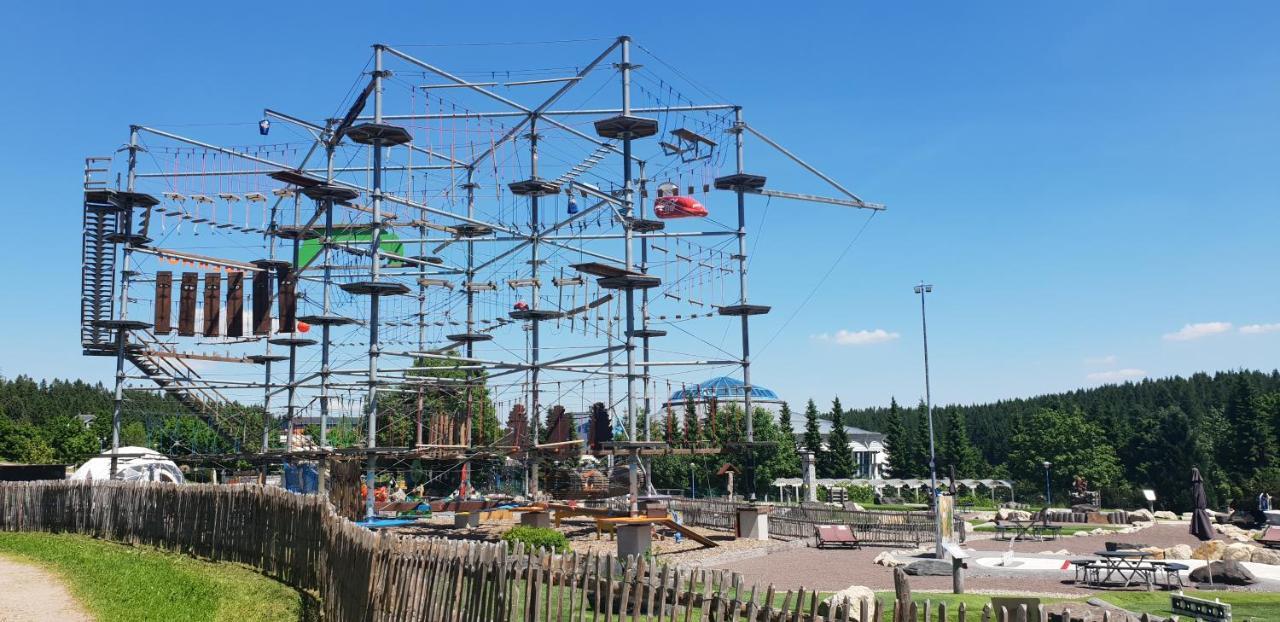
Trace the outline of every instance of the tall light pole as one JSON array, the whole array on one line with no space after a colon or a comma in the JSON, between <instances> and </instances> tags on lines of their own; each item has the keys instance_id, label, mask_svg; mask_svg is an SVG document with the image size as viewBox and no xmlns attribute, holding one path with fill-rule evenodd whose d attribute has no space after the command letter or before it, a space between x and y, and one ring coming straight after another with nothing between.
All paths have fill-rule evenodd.
<instances>
[{"instance_id":1,"label":"tall light pole","mask_svg":"<svg viewBox=\"0 0 1280 622\"><path fill-rule=\"evenodd\" d=\"M942 540L942 518L938 501L938 490L936 468L936 460L929 372L925 295L932 292L932 285L921 282L913 288L915 293L920 295L926 396L926 416L928 421L929 439L929 464L931 484L931 492L935 517L935 558L944 559L944 552Z\"/></svg>"},{"instance_id":2,"label":"tall light pole","mask_svg":"<svg viewBox=\"0 0 1280 622\"><path fill-rule=\"evenodd\" d=\"M1046 507L1050 506L1052 502L1050 480L1050 469L1053 464L1049 461L1044 461L1043 466L1045 470L1046 494Z\"/></svg>"}]
</instances>

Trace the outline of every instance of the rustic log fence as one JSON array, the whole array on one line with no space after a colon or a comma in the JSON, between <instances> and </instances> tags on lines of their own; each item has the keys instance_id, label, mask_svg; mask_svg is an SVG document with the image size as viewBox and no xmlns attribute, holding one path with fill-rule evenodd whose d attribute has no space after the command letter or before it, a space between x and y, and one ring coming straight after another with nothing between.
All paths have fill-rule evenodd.
<instances>
[{"instance_id":1,"label":"rustic log fence","mask_svg":"<svg viewBox=\"0 0 1280 622\"><path fill-rule=\"evenodd\" d=\"M849 510L823 505L806 505L798 506L776 505L769 515L770 536L789 539L813 538L816 525L847 525L863 544L894 546L919 546L933 542L935 538L934 519L932 513L921 511L869 511ZM671 508L677 511L686 524L714 529L734 531L736 510L747 503L716 499L693 499L678 497L670 501ZM962 519L956 518L954 527L962 542L965 533Z\"/></svg>"},{"instance_id":2,"label":"rustic log fence","mask_svg":"<svg viewBox=\"0 0 1280 622\"><path fill-rule=\"evenodd\" d=\"M613 555L560 554L497 543L466 542L437 538L410 538L365 530L337 515L324 499L255 486L185 485L150 483L60 482L0 483L0 531L37 531L80 534L130 544L141 544L212 560L244 563L277 580L318 595L324 618L335 621L385 621L512 622L619 621L821 622L882 620L886 615L896 622L1027 620L1026 610L999 616L988 607L979 612L948 611L942 603L869 601L823 604L815 591L748 587L739 573L656 564L645 558L616 559Z\"/></svg>"}]
</instances>

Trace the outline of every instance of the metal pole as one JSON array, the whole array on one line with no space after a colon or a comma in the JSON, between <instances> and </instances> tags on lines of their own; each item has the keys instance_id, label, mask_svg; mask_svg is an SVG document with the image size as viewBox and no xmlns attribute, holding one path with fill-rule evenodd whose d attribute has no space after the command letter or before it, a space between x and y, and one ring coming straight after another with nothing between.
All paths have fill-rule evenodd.
<instances>
[{"instance_id":1,"label":"metal pole","mask_svg":"<svg viewBox=\"0 0 1280 622\"><path fill-rule=\"evenodd\" d=\"M625 316L626 397L628 440L634 442L638 440L636 426L635 357L633 332L635 327L634 304L634 289L627 287L624 296L626 307ZM623 134L623 205L621 211L624 217L633 218L634 207L631 184L632 180L631 134ZM624 36L620 38L621 48L621 60L622 112L624 116L630 115L630 81L631 77L630 48L630 38ZM638 452L632 450L629 462L629 514L634 516L638 515ZM629 273L633 268L633 231L629 222L624 225L624 266Z\"/></svg>"},{"instance_id":2,"label":"metal pole","mask_svg":"<svg viewBox=\"0 0 1280 622\"><path fill-rule=\"evenodd\" d=\"M934 431L932 413L928 355L925 295L932 291L932 285L921 282L913 290L920 295L921 303L922 330L926 393L926 416L928 420L930 458L929 462L931 486L931 493L935 518L935 557L942 560L945 554L942 544L942 517L939 510Z\"/></svg>"},{"instance_id":3,"label":"metal pole","mask_svg":"<svg viewBox=\"0 0 1280 622\"><path fill-rule=\"evenodd\" d=\"M536 314L532 318L529 335L530 375L528 415L531 423L532 444L537 444L540 424L540 398L539 393L540 371L539 367L540 353L540 322ZM541 232L538 193L533 193L530 198L530 240L530 276L532 280L530 309L535 311L539 309L540 290L538 278L540 261L539 254L539 236ZM537 135L537 115L532 115L529 121L530 155L530 179L537 179L538 174ZM538 458L535 452L530 463L530 488L532 496L538 493L537 479L539 466Z\"/></svg>"},{"instance_id":4,"label":"metal pole","mask_svg":"<svg viewBox=\"0 0 1280 622\"><path fill-rule=\"evenodd\" d=\"M286 453L293 451L294 431L294 421L296 414L296 382L297 360L297 345L290 343L289 352L287 403L286 410L287 416ZM296 236L292 242L291 264L289 270L295 273L289 277L294 280L295 296L296 302L296 271L299 263L300 249L300 239ZM300 193L294 193L293 225L296 229L300 223L300 205L301 197ZM296 316L295 325L286 327L282 325L278 327L278 331L286 331L292 336L296 330Z\"/></svg>"},{"instance_id":5,"label":"metal pole","mask_svg":"<svg viewBox=\"0 0 1280 622\"><path fill-rule=\"evenodd\" d=\"M744 387L744 416L746 420L746 443L754 443L754 424L750 370L750 345L749 316L745 313L740 316L742 355L741 363ZM737 232L738 248L739 304L746 305L748 300L747 283L747 261L745 199L744 189L740 186L736 190L738 223ZM736 170L739 174L744 172L744 149L742 111L738 106L735 110L735 148ZM748 445L748 458L746 468L748 499L752 502L756 501L754 459L754 454Z\"/></svg>"},{"instance_id":6,"label":"metal pole","mask_svg":"<svg viewBox=\"0 0 1280 622\"><path fill-rule=\"evenodd\" d=\"M331 330L330 322L326 321L321 327L322 338L320 380L320 431L319 444L321 448L328 448L327 428L330 409L330 364ZM333 201L329 199L319 203L324 212L323 258L322 301L322 315L326 317L330 316L331 304L332 263L330 259L333 224ZM327 496L327 483L328 457L319 460L318 491L322 497ZM334 148L330 147L326 149L326 184L333 179Z\"/></svg>"},{"instance_id":7,"label":"metal pole","mask_svg":"<svg viewBox=\"0 0 1280 622\"><path fill-rule=\"evenodd\" d=\"M123 385L126 377L124 366L126 347L126 330L121 326L116 328L116 369L113 400L112 431L112 451L109 478L114 479L117 473L124 399L123 394ZM119 320L126 320L128 313L128 293L131 271L130 267L131 245L129 238L125 236L121 265L121 285L119 303ZM140 148L138 144L138 128L131 127L128 149L128 168L126 189L130 192L135 190L137 152ZM133 204L127 204L121 215L122 219L118 225L119 231L128 234L132 233Z\"/></svg>"},{"instance_id":8,"label":"metal pole","mask_svg":"<svg viewBox=\"0 0 1280 622\"><path fill-rule=\"evenodd\" d=\"M1050 474L1051 462L1046 461L1043 463L1045 470L1046 494L1046 506L1051 506L1052 502L1051 489L1051 481Z\"/></svg>"},{"instance_id":9,"label":"metal pole","mask_svg":"<svg viewBox=\"0 0 1280 622\"><path fill-rule=\"evenodd\" d=\"M379 344L379 318L380 296L375 292L370 294L368 366L368 414L367 445L371 450L377 446L376 438L378 409L377 395ZM380 259L378 254L381 236L382 172L383 146L376 142L373 146L372 197L371 202L372 220L370 253L372 258L371 267L371 281L376 283L379 278ZM375 45L374 86L374 123L382 123L382 45ZM366 520L371 520L375 517L376 455L371 452L367 459L366 480Z\"/></svg>"}]
</instances>

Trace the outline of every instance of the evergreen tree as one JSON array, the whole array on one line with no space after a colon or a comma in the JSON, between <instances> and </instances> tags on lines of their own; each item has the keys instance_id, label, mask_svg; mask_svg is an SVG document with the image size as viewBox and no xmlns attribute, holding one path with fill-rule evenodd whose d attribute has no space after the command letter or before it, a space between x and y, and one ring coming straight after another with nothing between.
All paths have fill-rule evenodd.
<instances>
[{"instance_id":1,"label":"evergreen tree","mask_svg":"<svg viewBox=\"0 0 1280 622\"><path fill-rule=\"evenodd\" d=\"M809 399L806 406L805 415L805 431L803 441L804 448L815 454L815 460L817 464L822 464L824 454L825 450L818 420L818 412L815 404L812 399Z\"/></svg>"},{"instance_id":2,"label":"evergreen tree","mask_svg":"<svg viewBox=\"0 0 1280 622\"><path fill-rule=\"evenodd\" d=\"M912 453L911 440L906 428L906 413L900 408L895 399L891 398L889 409L885 417L884 428L885 438L883 442L887 456L888 476L895 478L902 478L909 477L912 471L911 466Z\"/></svg>"},{"instance_id":3,"label":"evergreen tree","mask_svg":"<svg viewBox=\"0 0 1280 622\"><path fill-rule=\"evenodd\" d=\"M777 436L777 463L775 469L777 473L776 477L801 477L801 461L798 453L796 435L790 419L791 412L787 403L783 401L778 415Z\"/></svg>"},{"instance_id":4,"label":"evergreen tree","mask_svg":"<svg viewBox=\"0 0 1280 622\"><path fill-rule=\"evenodd\" d=\"M941 466L949 473L952 467L957 477L965 478L980 477L987 475L983 471L985 466L979 454L970 442L963 413L959 408L948 408L945 412L945 432L942 445L944 458Z\"/></svg>"},{"instance_id":5,"label":"evergreen tree","mask_svg":"<svg viewBox=\"0 0 1280 622\"><path fill-rule=\"evenodd\" d=\"M843 412L839 399L835 398L829 416L833 426L827 437L827 450L820 457L817 467L819 477L830 478L850 478L853 474L853 464L849 437L845 428Z\"/></svg>"},{"instance_id":6,"label":"evergreen tree","mask_svg":"<svg viewBox=\"0 0 1280 622\"><path fill-rule=\"evenodd\" d=\"M910 445L912 452L910 467L911 476L919 478L930 476L930 463L931 455L929 413L926 405L922 401L918 408L918 414L912 441Z\"/></svg>"},{"instance_id":7,"label":"evergreen tree","mask_svg":"<svg viewBox=\"0 0 1280 622\"><path fill-rule=\"evenodd\" d=\"M1240 481L1250 478L1257 470L1269 467L1274 463L1276 452L1276 444L1272 431L1272 424L1251 382L1243 376L1237 379L1234 389L1224 409L1224 414L1232 430L1233 446L1230 453L1235 479Z\"/></svg>"}]
</instances>

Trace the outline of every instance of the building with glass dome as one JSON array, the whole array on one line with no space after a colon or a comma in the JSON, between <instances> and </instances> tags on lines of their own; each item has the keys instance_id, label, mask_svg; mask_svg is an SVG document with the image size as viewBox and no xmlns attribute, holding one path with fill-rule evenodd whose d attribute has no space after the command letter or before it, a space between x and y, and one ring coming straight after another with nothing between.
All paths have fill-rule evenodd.
<instances>
[{"instance_id":1,"label":"building with glass dome","mask_svg":"<svg viewBox=\"0 0 1280 622\"><path fill-rule=\"evenodd\" d=\"M692 401L700 416L704 416L710 403L714 400L718 409L730 404L736 404L740 409L744 405L746 392L744 383L736 378L720 376L692 385L685 386L671 393L663 408L679 409ZM875 478L882 477L887 468L887 455L885 451L883 434L853 427L846 426L856 472L852 476L864 478ZM783 401L774 390L754 384L751 389L752 406L765 408L777 414ZM802 442L805 423L802 407L791 411L791 427L797 433L797 442ZM832 423L825 419L819 419L819 424L824 440L831 429Z\"/></svg>"}]
</instances>

